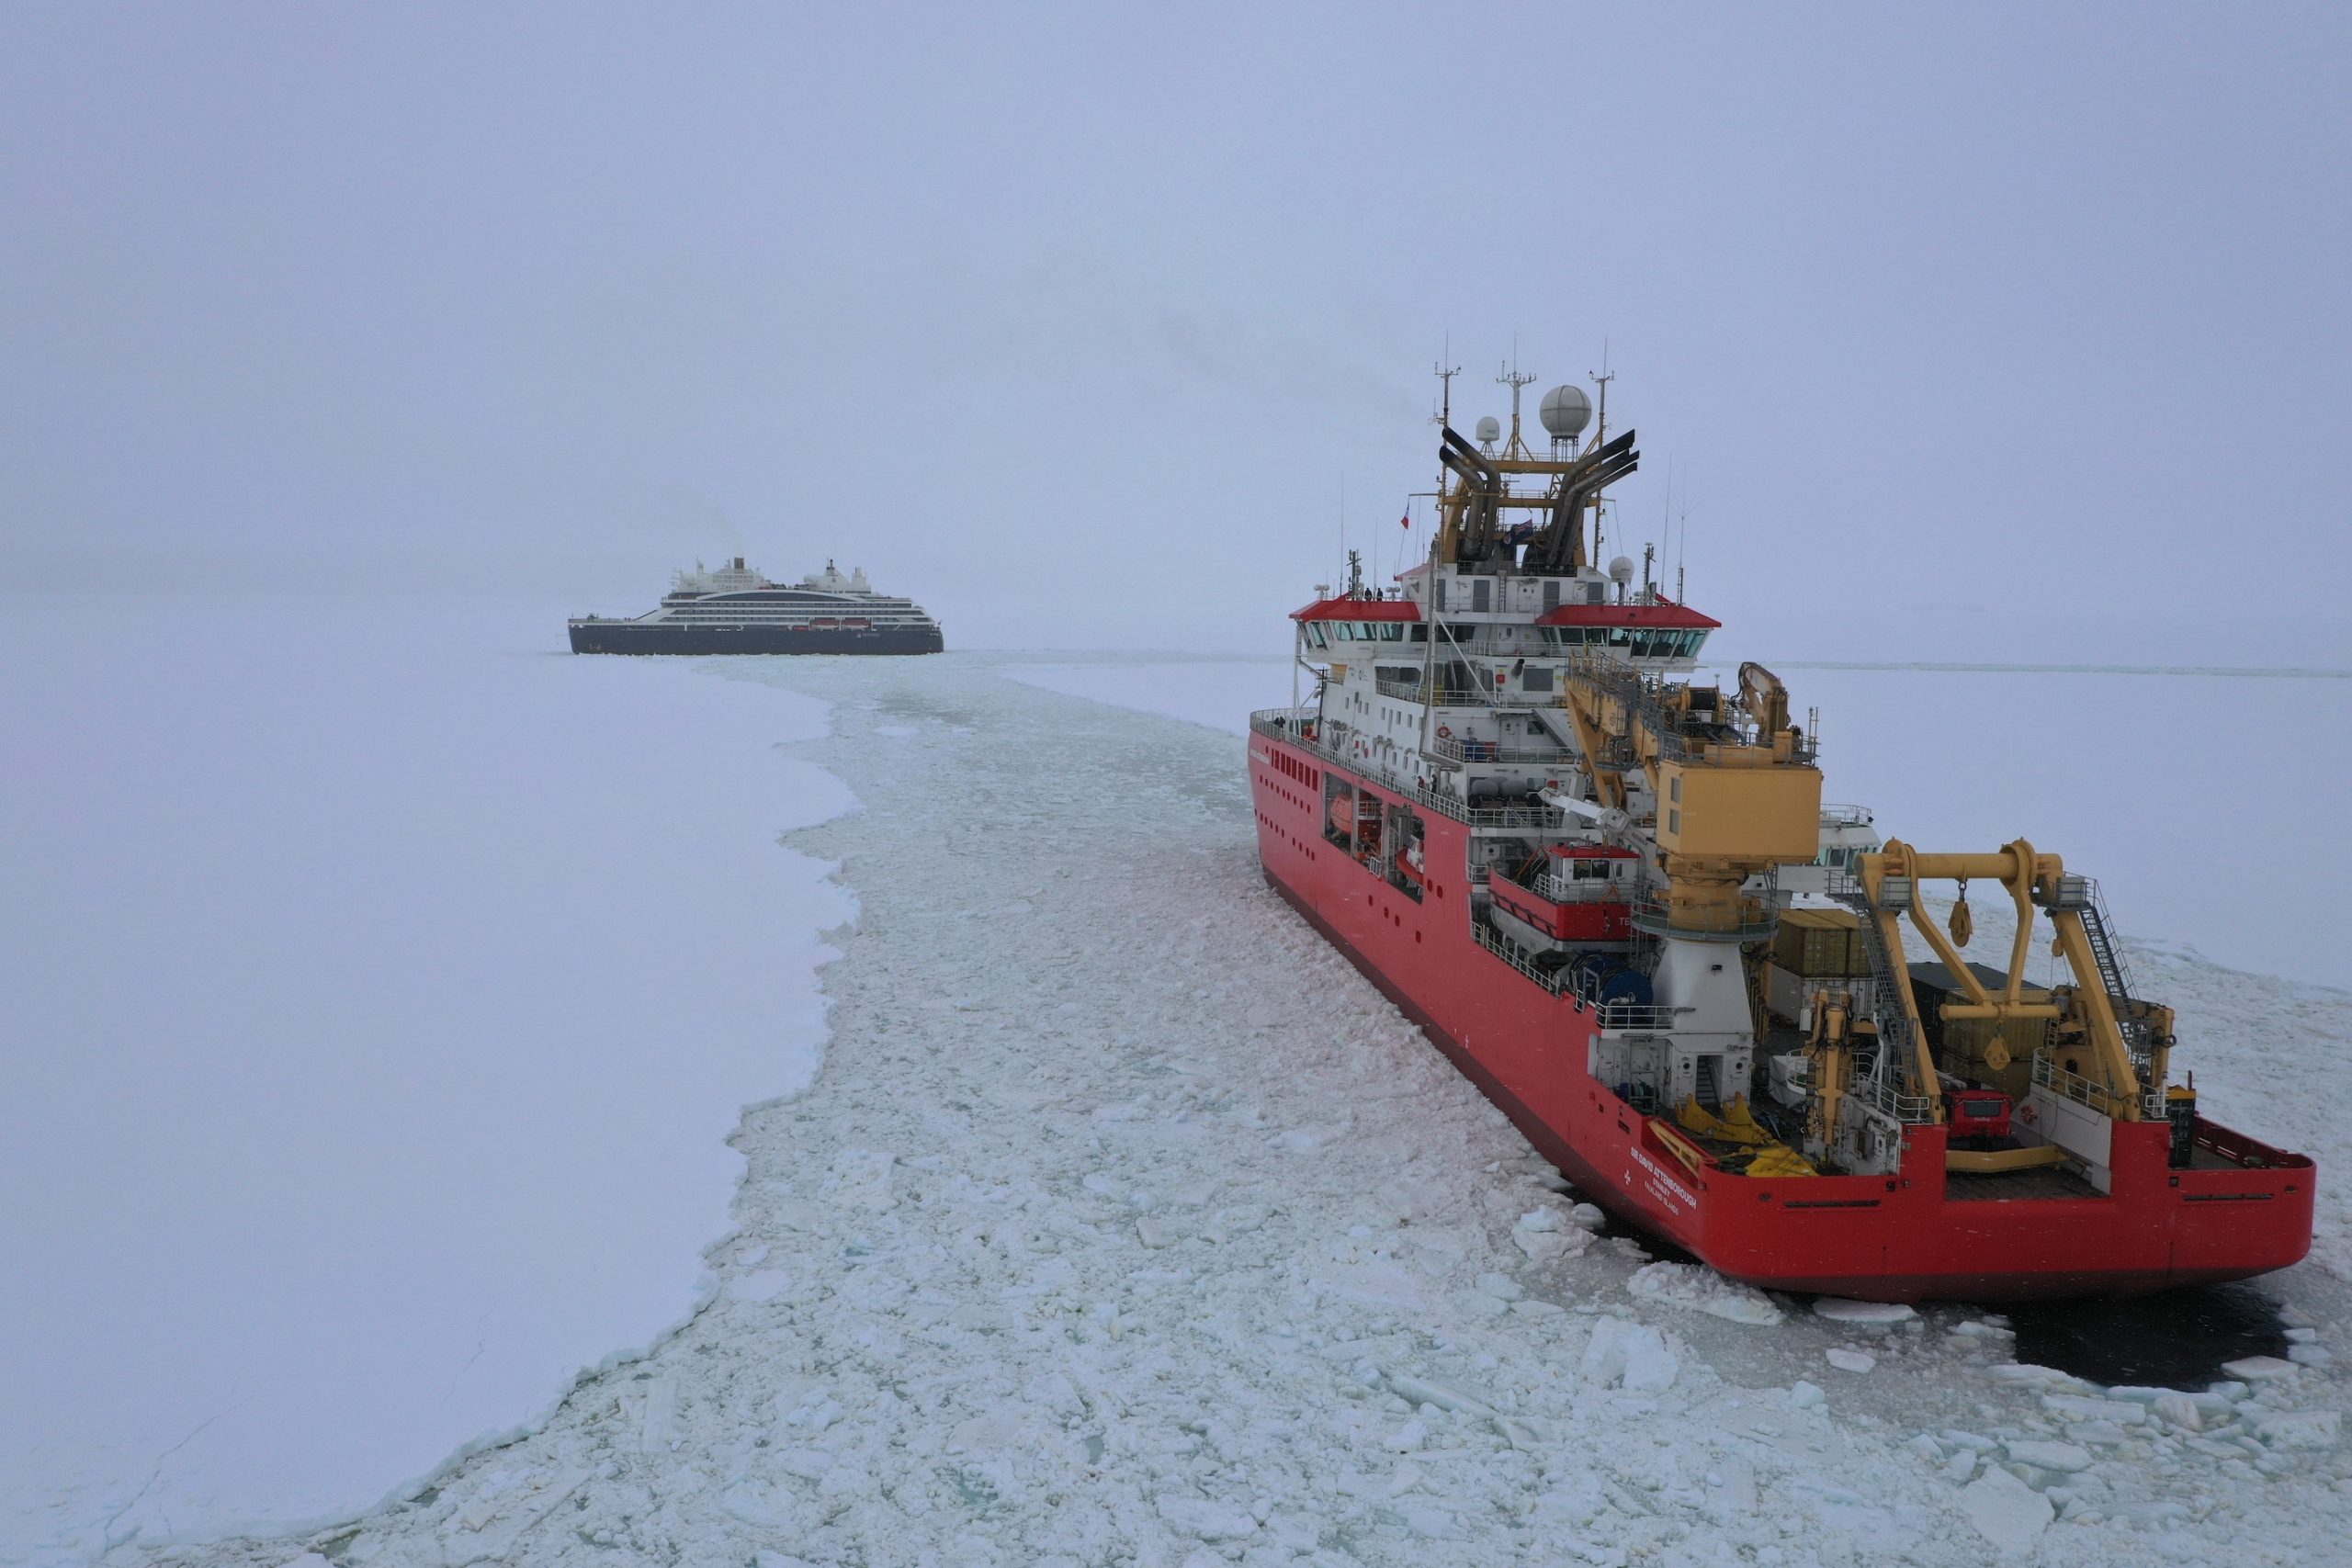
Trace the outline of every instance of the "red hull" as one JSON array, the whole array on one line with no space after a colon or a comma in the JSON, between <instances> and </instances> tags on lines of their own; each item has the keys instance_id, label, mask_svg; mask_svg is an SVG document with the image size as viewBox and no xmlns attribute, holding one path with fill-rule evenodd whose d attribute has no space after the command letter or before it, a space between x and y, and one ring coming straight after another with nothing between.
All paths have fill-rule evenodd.
<instances>
[{"instance_id":1,"label":"red hull","mask_svg":"<svg viewBox=\"0 0 2352 1568\"><path fill-rule=\"evenodd\" d=\"M1708 1167L1693 1172L1676 1155L1669 1125L1630 1108L1588 1070L1598 1019L1572 997L1553 995L1491 953L1470 934L1465 825L1424 812L1424 897L1417 902L1321 837L1321 756L1256 733L1249 740L1261 861L1269 882L1396 1004L1573 1183L1624 1220L1676 1243L1724 1274L1764 1288L1886 1301L2000 1301L2133 1292L2245 1278L2291 1265L2309 1251L2315 1193L2312 1163L2199 1122L2200 1135L2253 1152L2268 1164L2217 1169L2170 1169L2164 1123L2115 1123L2109 1194L2097 1197L1985 1199L1947 1195L1943 1127L1916 1128L1897 1175L1753 1179ZM1395 803L1396 795L1349 774L1359 790Z\"/></svg>"}]
</instances>

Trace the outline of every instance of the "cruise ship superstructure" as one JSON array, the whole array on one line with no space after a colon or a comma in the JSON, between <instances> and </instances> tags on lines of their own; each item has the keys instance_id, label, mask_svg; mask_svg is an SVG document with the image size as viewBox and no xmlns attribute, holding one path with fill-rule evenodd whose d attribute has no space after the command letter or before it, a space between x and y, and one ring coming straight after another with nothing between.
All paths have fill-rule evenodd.
<instances>
[{"instance_id":1,"label":"cruise ship superstructure","mask_svg":"<svg viewBox=\"0 0 2352 1568\"><path fill-rule=\"evenodd\" d=\"M2136 990L2094 884L2026 840L1953 854L1882 840L1869 811L1824 805L1820 756L1781 680L1751 661L1721 684L1698 679L1701 649L1720 626L1621 558L1598 568L1606 487L1637 467L1632 431L1611 437L1580 388L1555 388L1540 405L1549 451L1521 442L1515 381L1510 435L1491 418L1467 441L1445 423L1431 551L1385 590L1351 578L1293 615L1307 700L1252 716L1248 758L1267 880L1405 1010L1576 1185L1601 1204L1733 1277L1767 1287L1883 1300L1992 1300L2132 1292L2255 1275L2301 1259L2312 1235L2312 1162L2211 1122L2175 1067L2174 1013ZM1998 899L2015 914L2015 939L1971 962L1971 897ZM1953 912L1931 912L1929 890L1959 895ZM2037 985L2032 958L2048 948L2057 959Z\"/></svg>"}]
</instances>

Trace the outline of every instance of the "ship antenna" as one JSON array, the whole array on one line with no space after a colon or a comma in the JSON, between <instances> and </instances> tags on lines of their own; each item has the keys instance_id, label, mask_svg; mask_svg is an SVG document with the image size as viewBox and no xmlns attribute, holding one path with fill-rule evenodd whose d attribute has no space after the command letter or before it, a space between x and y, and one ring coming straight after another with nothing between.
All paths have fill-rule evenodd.
<instances>
[{"instance_id":1,"label":"ship antenna","mask_svg":"<svg viewBox=\"0 0 2352 1568\"><path fill-rule=\"evenodd\" d=\"M1600 372L1588 374L1599 388L1598 407L1596 412L1596 427L1592 445L1597 447L1604 442L1606 432L1606 405L1608 384L1615 378L1614 373L1609 369L1609 354L1608 340L1604 338L1603 366Z\"/></svg>"},{"instance_id":2,"label":"ship antenna","mask_svg":"<svg viewBox=\"0 0 2352 1568\"><path fill-rule=\"evenodd\" d=\"M1677 603L1685 603L1684 580L1684 559L1687 554L1687 530L1688 508L1687 499L1679 515L1679 526L1677 534Z\"/></svg>"},{"instance_id":3,"label":"ship antenna","mask_svg":"<svg viewBox=\"0 0 2352 1568\"><path fill-rule=\"evenodd\" d=\"M1588 374L1599 389L1595 432L1589 450L1597 449L1604 441L1606 431L1606 406L1609 383L1616 378L1609 368L1609 341L1604 337L1603 367L1600 372ZM1597 563L1601 558L1603 499L1597 493L1593 499L1593 545L1590 558Z\"/></svg>"},{"instance_id":4,"label":"ship antenna","mask_svg":"<svg viewBox=\"0 0 2352 1568\"><path fill-rule=\"evenodd\" d=\"M1538 378L1532 373L1521 375L1517 367L1515 342L1511 364L1500 372L1497 378L1498 385L1507 385L1511 389L1512 405L1512 419L1510 441L1506 450L1507 456L1524 459L1532 456L1523 446L1521 435L1521 400L1522 388Z\"/></svg>"},{"instance_id":5,"label":"ship antenna","mask_svg":"<svg viewBox=\"0 0 2352 1568\"><path fill-rule=\"evenodd\" d=\"M1459 366L1448 367L1450 356L1450 331L1445 337L1443 353L1432 370L1442 382L1442 406L1435 421L1443 428L1450 428L1450 381L1462 371ZM1442 533L1442 504L1446 488L1447 472L1442 461L1437 474L1434 494L1437 503L1434 509L1431 565L1432 574L1435 569L1435 541Z\"/></svg>"}]
</instances>

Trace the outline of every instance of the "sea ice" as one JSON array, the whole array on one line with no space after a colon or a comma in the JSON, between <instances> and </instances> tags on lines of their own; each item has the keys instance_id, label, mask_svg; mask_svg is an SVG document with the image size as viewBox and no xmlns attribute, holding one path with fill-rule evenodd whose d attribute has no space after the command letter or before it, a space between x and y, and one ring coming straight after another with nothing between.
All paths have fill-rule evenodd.
<instances>
[{"instance_id":1,"label":"sea ice","mask_svg":"<svg viewBox=\"0 0 2352 1568\"><path fill-rule=\"evenodd\" d=\"M823 937L855 912L827 864L775 841L854 803L839 781L775 748L825 732L826 706L802 694L713 677L691 660L571 658L562 649L562 606L376 597L239 602L74 596L15 600L0 622L0 701L15 765L0 771L0 982L10 1076L0 1103L0 1321L23 1354L0 1378L0 1562L28 1543L72 1561L116 1540L312 1520L355 1512L427 1475L458 1451L543 1419L580 1372L655 1343L709 1292L702 1248L724 1233L743 1157L726 1144L745 1106L804 1089L821 1059Z\"/></svg>"},{"instance_id":2,"label":"sea ice","mask_svg":"<svg viewBox=\"0 0 2352 1568\"><path fill-rule=\"evenodd\" d=\"M2094 1456L2086 1450L2075 1444L2044 1439L2011 1438L2004 1441L2004 1450L2007 1456L2019 1463L2052 1472L2071 1472L2086 1469L2093 1463Z\"/></svg>"},{"instance_id":3,"label":"sea ice","mask_svg":"<svg viewBox=\"0 0 2352 1568\"><path fill-rule=\"evenodd\" d=\"M2051 1502L2002 1467L1992 1466L1961 1490L1962 1509L1980 1534L2004 1552L2023 1551L2045 1530L2055 1514Z\"/></svg>"},{"instance_id":4,"label":"sea ice","mask_svg":"<svg viewBox=\"0 0 2352 1568\"><path fill-rule=\"evenodd\" d=\"M1964 1509L2030 1542L2052 1508L2003 1468L1996 1438L1952 1443L1941 1470L1903 1450L1907 1435L1961 1418L2020 1440L2063 1424L2038 1401L2073 1380L2009 1387L1975 1372L1985 1348L1928 1336L1894 1341L1904 1374L1842 1381L1834 1421L1822 1407L1818 1328L1724 1328L1630 1289L1641 1259L1616 1244L1531 1262L1518 1238L1588 1233L1539 1189L1540 1165L1507 1122L1258 877L1236 744L1222 737L998 682L981 659L954 657L828 672L842 735L809 750L855 785L867 808L794 841L847 870L865 922L825 976L836 1043L812 1095L746 1116L733 1137L752 1166L735 1216L757 1266L715 1255L720 1285L761 1267L792 1277L791 1307L700 1315L642 1366L592 1376L542 1432L452 1468L435 1495L371 1516L356 1563L436 1562L444 1519L506 1495L500 1475L601 1466L564 1506L511 1543L511 1568L552 1568L578 1558L751 1563L780 1545L808 1562L1364 1562L1838 1561L1841 1552L1960 1568L1996 1550L1958 1522ZM2157 1517L2138 1497L2196 1498L2163 1528L2206 1560L2324 1561L2342 1534L2327 1456L2269 1443L2208 1456L2169 1437L2112 1448L2059 1486L2070 1519ZM639 1372L678 1380L670 1447L637 1452ZM895 1149L887 1209L842 1202L842 1156ZM946 779L986 830L912 833ZM2086 1563L2146 1544L2086 1527L2063 1534ZM1283 1128L1345 1127L1309 1156L1272 1145ZM1500 1279L1529 1292L1501 1314L1463 1310ZM1193 1191L1181 1224L1131 1195ZM878 749L857 727L880 718L919 732ZM2331 1411L2341 1395L2308 1375L2295 1392ZM1555 1231L1518 1226L1533 1203L1564 1213ZM1148 1247L1138 1214L1179 1233L1167 1248ZM1408 1456L1385 1441L1417 1422L1424 1440ZM1595 1344L1605 1380L1566 1374ZM791 1506L788 1528L739 1517ZM2276 1479L2239 1486L2258 1459ZM224 1561L270 1560L233 1542ZM1088 1191L1092 1172L1128 1198Z\"/></svg>"},{"instance_id":5,"label":"sea ice","mask_svg":"<svg viewBox=\"0 0 2352 1568\"><path fill-rule=\"evenodd\" d=\"M1888 1325L1904 1322L1916 1317L1916 1310L1905 1303L1865 1302L1820 1296L1813 1303L1814 1313L1826 1319L1844 1324Z\"/></svg>"},{"instance_id":6,"label":"sea ice","mask_svg":"<svg viewBox=\"0 0 2352 1568\"><path fill-rule=\"evenodd\" d=\"M2256 1356L2223 1362L2221 1369L2233 1378L2251 1382L2275 1382L2292 1376L2297 1369L2293 1362L2268 1356Z\"/></svg>"},{"instance_id":7,"label":"sea ice","mask_svg":"<svg viewBox=\"0 0 2352 1568\"><path fill-rule=\"evenodd\" d=\"M1767 1326L1782 1323L1784 1314L1771 1300L1755 1289L1732 1281L1706 1267L1662 1261L1643 1266L1628 1280L1626 1289L1633 1295L1659 1303L1693 1310L1733 1322Z\"/></svg>"}]
</instances>

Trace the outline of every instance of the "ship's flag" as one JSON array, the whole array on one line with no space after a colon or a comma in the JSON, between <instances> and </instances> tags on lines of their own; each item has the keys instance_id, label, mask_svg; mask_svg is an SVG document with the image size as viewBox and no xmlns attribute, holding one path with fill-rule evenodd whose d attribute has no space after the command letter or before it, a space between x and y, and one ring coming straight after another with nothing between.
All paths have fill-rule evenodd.
<instances>
[{"instance_id":1,"label":"ship's flag","mask_svg":"<svg viewBox=\"0 0 2352 1568\"><path fill-rule=\"evenodd\" d=\"M1400 526L1408 530L1410 529L1412 522L1409 508L1400 520Z\"/></svg>"}]
</instances>

